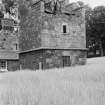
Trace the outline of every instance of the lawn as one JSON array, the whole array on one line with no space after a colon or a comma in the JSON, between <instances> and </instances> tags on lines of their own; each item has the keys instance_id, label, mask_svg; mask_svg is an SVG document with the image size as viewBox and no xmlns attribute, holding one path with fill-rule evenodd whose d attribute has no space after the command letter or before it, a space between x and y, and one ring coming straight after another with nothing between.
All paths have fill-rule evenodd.
<instances>
[{"instance_id":1,"label":"lawn","mask_svg":"<svg viewBox=\"0 0 105 105\"><path fill-rule=\"evenodd\" d=\"M90 59L87 61L87 65L83 66L79 66L62 69L55 69L43 71L31 71L27 70L25 71L21 71L5 73L1 73L0 76L0 105L105 105L105 58L93 58L95 59Z\"/></svg>"}]
</instances>

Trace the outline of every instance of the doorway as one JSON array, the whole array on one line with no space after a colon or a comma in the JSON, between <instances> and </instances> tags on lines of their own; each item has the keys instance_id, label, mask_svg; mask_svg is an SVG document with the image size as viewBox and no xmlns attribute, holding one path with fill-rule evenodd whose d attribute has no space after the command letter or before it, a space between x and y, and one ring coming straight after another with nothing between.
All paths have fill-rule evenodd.
<instances>
[{"instance_id":1,"label":"doorway","mask_svg":"<svg viewBox=\"0 0 105 105\"><path fill-rule=\"evenodd\" d=\"M71 66L70 56L62 56L63 62L63 67Z\"/></svg>"}]
</instances>

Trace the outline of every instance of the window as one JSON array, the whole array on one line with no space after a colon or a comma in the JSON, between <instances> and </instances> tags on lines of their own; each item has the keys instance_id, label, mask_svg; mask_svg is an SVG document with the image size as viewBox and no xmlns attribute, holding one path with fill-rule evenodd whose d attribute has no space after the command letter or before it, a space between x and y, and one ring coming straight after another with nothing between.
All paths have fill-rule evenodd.
<instances>
[{"instance_id":1,"label":"window","mask_svg":"<svg viewBox=\"0 0 105 105\"><path fill-rule=\"evenodd\" d=\"M67 26L65 25L63 25L63 33L67 33Z\"/></svg>"},{"instance_id":2,"label":"window","mask_svg":"<svg viewBox=\"0 0 105 105\"><path fill-rule=\"evenodd\" d=\"M18 44L14 44L16 45L16 50L18 50Z\"/></svg>"},{"instance_id":3,"label":"window","mask_svg":"<svg viewBox=\"0 0 105 105\"><path fill-rule=\"evenodd\" d=\"M6 61L2 60L0 62L0 69L6 69L7 67Z\"/></svg>"},{"instance_id":4,"label":"window","mask_svg":"<svg viewBox=\"0 0 105 105\"><path fill-rule=\"evenodd\" d=\"M13 45L13 50L16 51L18 50L18 45L19 44L15 43Z\"/></svg>"}]
</instances>

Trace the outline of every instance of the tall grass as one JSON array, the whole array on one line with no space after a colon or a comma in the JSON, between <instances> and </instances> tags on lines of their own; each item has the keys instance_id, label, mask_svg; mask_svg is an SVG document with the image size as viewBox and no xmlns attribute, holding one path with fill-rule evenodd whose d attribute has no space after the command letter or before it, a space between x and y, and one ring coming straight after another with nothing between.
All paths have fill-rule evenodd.
<instances>
[{"instance_id":1,"label":"tall grass","mask_svg":"<svg viewBox=\"0 0 105 105\"><path fill-rule=\"evenodd\" d=\"M43 71L27 71L29 70L23 71L12 72L1 74L0 75L0 105L105 105L105 68L104 63L100 63L99 66L97 63L93 64L88 63L87 66L74 67L62 69L58 69Z\"/></svg>"}]
</instances>

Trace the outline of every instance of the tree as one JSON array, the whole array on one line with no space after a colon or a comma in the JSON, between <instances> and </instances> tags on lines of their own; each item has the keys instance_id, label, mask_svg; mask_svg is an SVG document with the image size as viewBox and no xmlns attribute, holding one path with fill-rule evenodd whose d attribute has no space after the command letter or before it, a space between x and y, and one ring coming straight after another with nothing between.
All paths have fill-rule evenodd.
<instances>
[{"instance_id":1,"label":"tree","mask_svg":"<svg viewBox=\"0 0 105 105\"><path fill-rule=\"evenodd\" d=\"M85 5L85 11L86 9L85 13L86 27L86 43L87 41L86 45L87 43L87 48L89 48L89 47L92 43L93 35L92 30L93 18L92 14L93 12L92 8L87 5L86 7Z\"/></svg>"},{"instance_id":2,"label":"tree","mask_svg":"<svg viewBox=\"0 0 105 105\"><path fill-rule=\"evenodd\" d=\"M2 1L5 7L6 12L10 13L11 14L10 8L13 7L15 0L4 0Z\"/></svg>"},{"instance_id":3,"label":"tree","mask_svg":"<svg viewBox=\"0 0 105 105\"><path fill-rule=\"evenodd\" d=\"M97 47L99 50L100 48L101 56L105 55L103 53L105 49L104 45L105 47L104 41L105 43L105 7L103 6L98 6L93 9L88 6L84 7L86 8L86 15L85 13L86 19L86 31L87 47L91 50L92 50L96 51Z\"/></svg>"},{"instance_id":4,"label":"tree","mask_svg":"<svg viewBox=\"0 0 105 105\"><path fill-rule=\"evenodd\" d=\"M4 10L3 5L0 5L0 31L2 28L1 19L5 18L4 17L3 10L3 8Z\"/></svg>"},{"instance_id":5,"label":"tree","mask_svg":"<svg viewBox=\"0 0 105 105\"><path fill-rule=\"evenodd\" d=\"M97 40L96 41L100 42L99 43L101 54L101 56L105 55L103 54L104 50L104 46L105 44L103 42L104 40L102 39L105 39L105 7L103 6L98 6L94 8L92 14L93 18L92 22L93 20L92 24L91 31L93 33L93 37Z\"/></svg>"}]
</instances>

